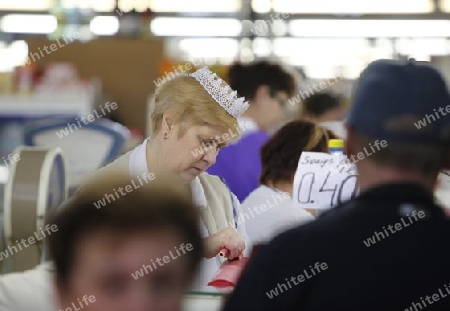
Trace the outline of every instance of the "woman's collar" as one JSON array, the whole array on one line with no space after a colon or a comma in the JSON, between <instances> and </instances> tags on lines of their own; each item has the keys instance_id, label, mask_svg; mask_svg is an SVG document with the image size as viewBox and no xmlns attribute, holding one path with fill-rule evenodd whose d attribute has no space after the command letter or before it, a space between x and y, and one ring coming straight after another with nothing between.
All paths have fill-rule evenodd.
<instances>
[{"instance_id":1,"label":"woman's collar","mask_svg":"<svg viewBox=\"0 0 450 311\"><path fill-rule=\"evenodd\" d=\"M132 152L130 156L129 167L129 171L131 176L141 176L146 173L148 173L147 152L147 145L150 138L147 138L143 143L135 148ZM203 187L200 182L198 175L195 179L190 182L190 186L192 194L193 203L200 208L207 208L207 202L206 197L204 193Z\"/></svg>"},{"instance_id":2,"label":"woman's collar","mask_svg":"<svg viewBox=\"0 0 450 311\"><path fill-rule=\"evenodd\" d=\"M143 143L136 147L132 152L130 156L129 169L130 174L133 176L141 176L146 173L148 173L147 158L146 149L147 151L147 145L149 138L146 138Z\"/></svg>"}]
</instances>

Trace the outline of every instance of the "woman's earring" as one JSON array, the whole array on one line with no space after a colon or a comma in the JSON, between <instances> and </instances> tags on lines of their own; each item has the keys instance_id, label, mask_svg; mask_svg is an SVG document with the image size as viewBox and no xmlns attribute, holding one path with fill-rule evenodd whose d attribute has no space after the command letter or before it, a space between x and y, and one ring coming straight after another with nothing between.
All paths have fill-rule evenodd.
<instances>
[{"instance_id":1,"label":"woman's earring","mask_svg":"<svg viewBox=\"0 0 450 311\"><path fill-rule=\"evenodd\" d=\"M167 140L168 136L167 137L168 133L166 131L163 136L164 140Z\"/></svg>"}]
</instances>

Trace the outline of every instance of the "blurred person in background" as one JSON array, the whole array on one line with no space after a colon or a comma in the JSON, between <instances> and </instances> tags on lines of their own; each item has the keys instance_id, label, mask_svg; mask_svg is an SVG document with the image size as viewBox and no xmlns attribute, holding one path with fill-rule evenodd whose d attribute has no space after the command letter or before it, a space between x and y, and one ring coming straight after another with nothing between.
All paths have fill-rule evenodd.
<instances>
[{"instance_id":1,"label":"blurred person in background","mask_svg":"<svg viewBox=\"0 0 450 311\"><path fill-rule=\"evenodd\" d=\"M346 110L340 98L330 93L320 92L322 93L316 93L305 99L301 108L302 111L300 119L316 123L322 126L333 132L342 139L346 140L346 132L344 119L344 115Z\"/></svg>"},{"instance_id":2,"label":"blurred person in background","mask_svg":"<svg viewBox=\"0 0 450 311\"><path fill-rule=\"evenodd\" d=\"M322 122L318 124L331 133L333 137L330 136L330 139L341 139L345 141L347 135L344 121L332 121L328 122Z\"/></svg>"},{"instance_id":3,"label":"blurred person in background","mask_svg":"<svg viewBox=\"0 0 450 311\"><path fill-rule=\"evenodd\" d=\"M349 118L346 146L348 154L354 155L378 141L385 141L384 147L356 163L360 195L325 213L313 222L293 229L278 236L267 245L262 246L243 274L224 310L364 310L368 311L391 310L449 310L450 251L448 245L450 234L450 219L445 215L443 207L435 203L433 193L440 169L449 168L450 118L442 113L450 105L450 95L442 75L427 62L379 60L370 64L363 72L356 87ZM417 128L417 121L427 119L434 121L423 128Z\"/></svg>"},{"instance_id":4,"label":"blurred person in background","mask_svg":"<svg viewBox=\"0 0 450 311\"><path fill-rule=\"evenodd\" d=\"M294 178L302 151L328 153L328 134L326 130L312 123L304 121L294 121L285 125L272 136L264 145L261 150L262 173L260 179L260 186L256 189L243 201L242 206L243 214L240 221L245 221L248 235L252 245L266 242L281 232L291 227L314 220L314 216L305 209L294 207L292 202Z\"/></svg>"},{"instance_id":5,"label":"blurred person in background","mask_svg":"<svg viewBox=\"0 0 450 311\"><path fill-rule=\"evenodd\" d=\"M341 101L338 97L329 93L320 92L322 93L315 93L305 99L301 108L301 115L302 119L312 122L319 123L325 122L342 121L344 114L345 110Z\"/></svg>"},{"instance_id":6,"label":"blurred person in background","mask_svg":"<svg viewBox=\"0 0 450 311\"><path fill-rule=\"evenodd\" d=\"M82 189L56 216L51 222L59 228L57 233L49 237L49 251L55 267L54 279L57 291L57 300L61 309L70 308L89 311L113 310L144 311L150 310L165 311L181 311L184 295L197 273L203 252L203 244L198 225L198 209L191 203L190 196L175 190L173 185L159 181L142 186L118 198L103 208L97 209L94 204L108 193L113 193L113 189L124 188L130 184L130 177L113 175L106 179L100 179Z\"/></svg>"},{"instance_id":7,"label":"blurred person in background","mask_svg":"<svg viewBox=\"0 0 450 311\"><path fill-rule=\"evenodd\" d=\"M230 145L219 154L215 164L208 169L208 173L222 177L241 202L247 197L250 192L258 187L258 181L261 173L260 148L269 139L275 128L284 117L283 112L288 99L294 95L296 90L295 77L280 65L264 61L260 61L245 65L237 62L230 67L228 75L228 80L231 87L250 102L250 106L239 119L240 124L246 124L245 128L242 133L243 137L238 143Z\"/></svg>"}]
</instances>

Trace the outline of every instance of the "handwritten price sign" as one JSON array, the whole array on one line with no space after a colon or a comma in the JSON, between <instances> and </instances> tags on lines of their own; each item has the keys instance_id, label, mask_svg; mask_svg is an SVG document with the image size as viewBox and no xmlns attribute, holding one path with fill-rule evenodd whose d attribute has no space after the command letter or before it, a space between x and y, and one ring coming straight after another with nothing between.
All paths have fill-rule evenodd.
<instances>
[{"instance_id":1,"label":"handwritten price sign","mask_svg":"<svg viewBox=\"0 0 450 311\"><path fill-rule=\"evenodd\" d=\"M353 198L358 194L357 177L356 169L353 163L344 155L332 155L324 153L308 152L303 152L300 158L294 180L293 198L295 206L310 209L325 210L333 207Z\"/></svg>"}]
</instances>

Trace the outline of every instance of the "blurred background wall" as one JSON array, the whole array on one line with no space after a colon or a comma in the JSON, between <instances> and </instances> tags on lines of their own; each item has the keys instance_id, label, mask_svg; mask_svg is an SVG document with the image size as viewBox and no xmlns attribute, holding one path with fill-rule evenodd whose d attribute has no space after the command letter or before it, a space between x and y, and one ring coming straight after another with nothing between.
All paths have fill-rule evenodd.
<instances>
[{"instance_id":1,"label":"blurred background wall","mask_svg":"<svg viewBox=\"0 0 450 311\"><path fill-rule=\"evenodd\" d=\"M156 80L159 76L160 67L163 59L163 41L158 39L144 39L116 38L102 38L87 42L74 42L54 53L47 55L36 62L36 66L44 68L45 66L54 62L70 62L75 66L81 79L88 79L95 76L101 80L102 92L114 100L118 105L115 116L118 120L130 127L142 129L146 128L146 121L145 117L147 110L146 104L149 94L154 93L155 85L152 81ZM26 40L30 51L38 51L38 47L49 46L54 42L47 39L36 39L32 38Z\"/></svg>"}]
</instances>

